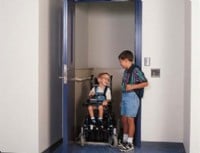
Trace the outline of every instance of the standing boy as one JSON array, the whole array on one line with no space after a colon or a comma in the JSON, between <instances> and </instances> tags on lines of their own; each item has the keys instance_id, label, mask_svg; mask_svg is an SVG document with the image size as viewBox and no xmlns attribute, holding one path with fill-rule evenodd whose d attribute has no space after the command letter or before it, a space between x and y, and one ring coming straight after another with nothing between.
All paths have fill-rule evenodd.
<instances>
[{"instance_id":1,"label":"standing boy","mask_svg":"<svg viewBox=\"0 0 200 153\"><path fill-rule=\"evenodd\" d=\"M134 149L133 143L133 139L135 134L135 118L137 115L140 100L135 91L136 89L140 89L146 87L148 84L147 80L144 75L144 74L139 67L135 65L134 61L134 57L132 52L128 50L125 50L118 56L121 67L125 69L122 82L122 91L121 112L121 120L123 127L123 140L121 144L119 144L120 150L126 152L130 151Z\"/></svg>"}]
</instances>

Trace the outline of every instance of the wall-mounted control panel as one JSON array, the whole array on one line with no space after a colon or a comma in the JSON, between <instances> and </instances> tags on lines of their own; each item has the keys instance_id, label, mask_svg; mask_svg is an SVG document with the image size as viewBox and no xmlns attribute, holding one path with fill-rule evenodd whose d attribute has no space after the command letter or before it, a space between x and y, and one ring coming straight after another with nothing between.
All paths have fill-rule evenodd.
<instances>
[{"instance_id":1,"label":"wall-mounted control panel","mask_svg":"<svg viewBox=\"0 0 200 153\"><path fill-rule=\"evenodd\" d=\"M154 78L160 78L160 69L156 68L157 69L151 69L151 77Z\"/></svg>"}]
</instances>

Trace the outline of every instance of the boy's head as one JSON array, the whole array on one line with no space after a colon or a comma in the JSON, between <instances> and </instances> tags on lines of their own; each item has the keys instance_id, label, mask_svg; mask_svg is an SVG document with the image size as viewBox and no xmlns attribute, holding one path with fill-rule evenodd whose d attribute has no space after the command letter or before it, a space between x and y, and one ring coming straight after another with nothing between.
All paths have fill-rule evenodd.
<instances>
[{"instance_id":1,"label":"boy's head","mask_svg":"<svg viewBox=\"0 0 200 153\"><path fill-rule=\"evenodd\" d=\"M106 72L102 72L104 73L99 73L98 77L97 78L99 84L104 86L108 86L110 81L110 74Z\"/></svg>"},{"instance_id":2,"label":"boy's head","mask_svg":"<svg viewBox=\"0 0 200 153\"><path fill-rule=\"evenodd\" d=\"M120 64L122 67L123 68L127 69L131 66L134 61L134 57L132 52L128 50L125 50L118 56Z\"/></svg>"}]
</instances>

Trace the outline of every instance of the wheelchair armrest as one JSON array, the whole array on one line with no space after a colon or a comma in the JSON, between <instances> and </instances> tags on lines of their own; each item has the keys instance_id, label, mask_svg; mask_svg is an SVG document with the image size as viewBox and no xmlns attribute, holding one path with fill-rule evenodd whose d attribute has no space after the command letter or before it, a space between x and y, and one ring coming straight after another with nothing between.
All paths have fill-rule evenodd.
<instances>
[{"instance_id":1,"label":"wheelchair armrest","mask_svg":"<svg viewBox=\"0 0 200 153\"><path fill-rule=\"evenodd\" d=\"M93 105L98 106L102 104L102 101L98 101L98 100L94 98L90 98L88 99L81 105L86 106ZM110 107L108 108L112 107L111 101L110 103L109 101L107 107Z\"/></svg>"},{"instance_id":2,"label":"wheelchair armrest","mask_svg":"<svg viewBox=\"0 0 200 153\"><path fill-rule=\"evenodd\" d=\"M95 99L91 99L93 98L89 99L83 103L83 106L94 105L99 105L99 102Z\"/></svg>"}]
</instances>

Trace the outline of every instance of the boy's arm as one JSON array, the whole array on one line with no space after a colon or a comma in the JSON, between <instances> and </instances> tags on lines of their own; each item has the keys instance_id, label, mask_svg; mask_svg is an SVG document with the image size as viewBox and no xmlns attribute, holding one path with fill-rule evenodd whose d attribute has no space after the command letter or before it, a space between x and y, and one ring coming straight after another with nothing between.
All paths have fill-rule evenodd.
<instances>
[{"instance_id":1,"label":"boy's arm","mask_svg":"<svg viewBox=\"0 0 200 153\"><path fill-rule=\"evenodd\" d=\"M95 91L94 86L90 91L88 96L91 97L95 95Z\"/></svg>"},{"instance_id":2,"label":"boy's arm","mask_svg":"<svg viewBox=\"0 0 200 153\"><path fill-rule=\"evenodd\" d=\"M141 82L143 83L133 84L127 84L126 87L126 91L132 91L130 90L140 89L145 87L148 86L148 82Z\"/></svg>"},{"instance_id":3,"label":"boy's arm","mask_svg":"<svg viewBox=\"0 0 200 153\"><path fill-rule=\"evenodd\" d=\"M148 82L144 74L141 70L140 68L136 67L134 70L133 74L131 75L134 76L134 74L138 76L133 79L135 79L137 83L133 84L127 84L126 87L126 91L135 90L136 89L140 89L145 87L148 86Z\"/></svg>"},{"instance_id":4,"label":"boy's arm","mask_svg":"<svg viewBox=\"0 0 200 153\"><path fill-rule=\"evenodd\" d=\"M106 94L106 100L102 102L104 103L101 103L105 106L108 105L108 104L111 100L111 92L110 88L108 88Z\"/></svg>"}]
</instances>

